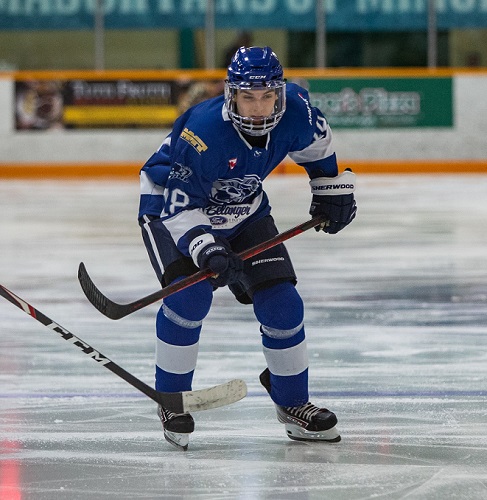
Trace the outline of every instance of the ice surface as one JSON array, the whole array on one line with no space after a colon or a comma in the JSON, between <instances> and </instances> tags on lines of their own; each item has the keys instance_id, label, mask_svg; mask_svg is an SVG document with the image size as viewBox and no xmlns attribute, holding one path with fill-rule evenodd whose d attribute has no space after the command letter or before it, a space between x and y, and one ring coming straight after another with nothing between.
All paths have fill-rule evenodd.
<instances>
[{"instance_id":1,"label":"ice surface","mask_svg":"<svg viewBox=\"0 0 487 500\"><path fill-rule=\"evenodd\" d=\"M287 242L299 279L298 287L306 303L306 326L310 355L310 387L313 400L337 412L342 440L340 444L300 443L288 440L257 377L264 366L258 325L249 306L237 304L227 290L219 290L203 329L195 389L242 377L249 386L248 398L228 407L195 414L196 428L186 453L179 452L165 443L153 402L3 299L0 303L0 500L115 499L348 499L487 499L487 176L424 176L359 176L356 196L359 209L356 221L336 236L307 232ZM158 284L146 256L137 225L138 184L129 182L3 181L0 185L0 282L145 382L153 383L154 319L157 303L117 322L100 315L85 299L75 277L81 260L100 289L117 302L129 302L157 290ZM266 185L281 231L306 220L310 196L305 176L269 178Z\"/></svg>"}]
</instances>

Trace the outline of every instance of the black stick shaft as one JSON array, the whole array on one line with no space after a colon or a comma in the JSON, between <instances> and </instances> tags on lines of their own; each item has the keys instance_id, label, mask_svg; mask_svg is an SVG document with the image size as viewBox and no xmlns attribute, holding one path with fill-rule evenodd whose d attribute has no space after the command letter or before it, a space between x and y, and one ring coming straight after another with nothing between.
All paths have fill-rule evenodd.
<instances>
[{"instance_id":1,"label":"black stick shaft","mask_svg":"<svg viewBox=\"0 0 487 500\"><path fill-rule=\"evenodd\" d=\"M163 393L155 390L125 370L117 364L76 336L6 288L0 284L0 295L22 310L27 314L60 335L60 337L77 347L85 354L96 362L115 374L156 402L172 409L177 412L183 412L183 406L182 393Z\"/></svg>"},{"instance_id":2,"label":"black stick shaft","mask_svg":"<svg viewBox=\"0 0 487 500\"><path fill-rule=\"evenodd\" d=\"M100 292L89 276L83 263L80 263L78 274L79 281L84 292L89 301L103 314L111 319L119 319L188 287L212 276L213 274L210 270L206 269L200 271L177 282L171 284L151 294L131 303L125 304L119 304L114 302ZM315 217L255 246L240 253L239 256L244 260L248 259L318 225L324 221L326 217L322 215Z\"/></svg>"}]
</instances>

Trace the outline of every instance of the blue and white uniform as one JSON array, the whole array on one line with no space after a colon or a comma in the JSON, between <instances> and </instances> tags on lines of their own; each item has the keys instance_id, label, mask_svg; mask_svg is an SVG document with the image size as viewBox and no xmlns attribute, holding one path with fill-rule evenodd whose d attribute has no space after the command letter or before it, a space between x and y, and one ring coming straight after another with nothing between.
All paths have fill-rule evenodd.
<instances>
[{"instance_id":1,"label":"blue and white uniform","mask_svg":"<svg viewBox=\"0 0 487 500\"><path fill-rule=\"evenodd\" d=\"M255 146L256 141L245 137L230 119L223 95L193 106L177 120L172 131L140 171L141 191L139 219L152 262L160 279L166 267L180 256L191 257L190 245L196 233L220 236L236 243L242 235L247 236L246 229L269 216L271 208L261 182L288 156L303 167L311 177L321 176L334 177L339 173L328 123L320 111L310 105L307 90L289 82L286 87L286 110L279 122L271 131L261 137L259 147ZM264 353L271 374L272 398L278 405L295 406L308 402L308 364L303 319L303 303L290 278L255 289L252 296L255 316L260 323ZM166 298L157 317L156 389L167 391L190 390L197 357L199 337L203 320L210 309L213 289L207 280ZM276 260L289 261L289 257L281 252ZM179 275L177 271L170 281Z\"/></svg>"},{"instance_id":2,"label":"blue and white uniform","mask_svg":"<svg viewBox=\"0 0 487 500\"><path fill-rule=\"evenodd\" d=\"M271 213L268 201L261 182L288 156L311 174L320 169L326 177L334 177L338 174L336 159L331 140L331 131L325 118L319 110L310 106L307 91L294 84L287 84L287 108L280 122L267 136L265 147L252 147L230 120L222 96L211 99L192 107L177 120L172 131L155 154L147 161L141 172L141 200L139 218L145 215L161 217L179 250L188 256L188 231L198 227L208 231L213 231L228 239L240 231L250 222Z\"/></svg>"}]
</instances>

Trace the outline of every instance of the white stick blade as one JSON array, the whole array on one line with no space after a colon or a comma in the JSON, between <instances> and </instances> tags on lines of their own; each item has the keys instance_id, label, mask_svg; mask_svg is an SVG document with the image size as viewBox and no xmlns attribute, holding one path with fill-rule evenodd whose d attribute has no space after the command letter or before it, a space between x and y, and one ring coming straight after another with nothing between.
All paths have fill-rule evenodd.
<instances>
[{"instance_id":1,"label":"white stick blade","mask_svg":"<svg viewBox=\"0 0 487 500\"><path fill-rule=\"evenodd\" d=\"M228 405L238 401L245 397L247 393L247 387L245 382L239 379L235 379L226 383L209 388L201 390L182 392L183 402L183 406L186 412L192 412L206 410L220 407Z\"/></svg>"}]
</instances>

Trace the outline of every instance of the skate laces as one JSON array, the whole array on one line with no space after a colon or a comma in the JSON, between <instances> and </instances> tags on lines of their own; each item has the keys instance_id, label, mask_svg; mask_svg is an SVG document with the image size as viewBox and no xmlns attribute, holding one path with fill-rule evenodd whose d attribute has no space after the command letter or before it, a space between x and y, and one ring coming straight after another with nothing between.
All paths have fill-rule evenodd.
<instances>
[{"instance_id":1,"label":"skate laces","mask_svg":"<svg viewBox=\"0 0 487 500\"><path fill-rule=\"evenodd\" d=\"M309 402L305 404L297 407L285 407L286 410L291 414L299 418L306 420L311 421L312 417L322 411L322 409L317 407Z\"/></svg>"},{"instance_id":2,"label":"skate laces","mask_svg":"<svg viewBox=\"0 0 487 500\"><path fill-rule=\"evenodd\" d=\"M171 420L176 417L184 415L184 413L178 414L166 409L160 405L159 406L159 414L161 419L165 422L167 422Z\"/></svg>"}]
</instances>

